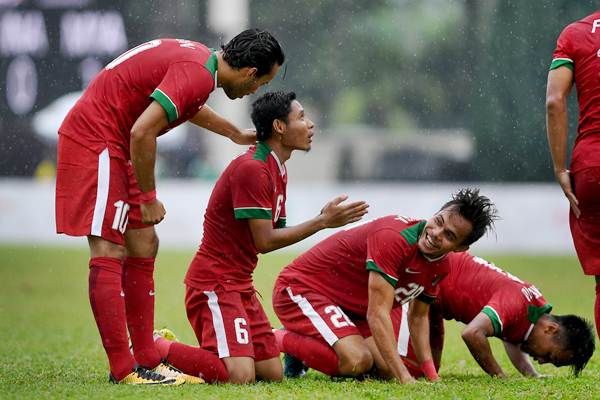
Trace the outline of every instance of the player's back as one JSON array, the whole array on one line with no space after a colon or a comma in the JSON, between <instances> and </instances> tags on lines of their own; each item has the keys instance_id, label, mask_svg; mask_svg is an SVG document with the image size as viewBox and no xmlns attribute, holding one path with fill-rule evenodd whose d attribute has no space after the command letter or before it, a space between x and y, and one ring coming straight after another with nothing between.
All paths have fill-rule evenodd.
<instances>
[{"instance_id":1,"label":"player's back","mask_svg":"<svg viewBox=\"0 0 600 400\"><path fill-rule=\"evenodd\" d=\"M95 78L68 114L59 130L61 134L65 134L81 144L99 152L108 145L110 156L129 159L129 144L131 128L137 119L153 100L151 96L164 80L170 67L175 64L193 64L199 76L206 80L210 80L209 85L214 86L211 73L205 65L212 55L211 50L199 43L185 40L173 39L157 39L138 46L122 54L106 66ZM172 93L166 94L159 91L158 95L166 96L165 103L174 105L173 115L176 119L171 121L170 110L165 110L168 115L171 128L190 118L197 110L176 110L177 102ZM182 73L178 78L182 87L187 86L192 82ZM212 67L216 68L216 56Z\"/></svg>"},{"instance_id":2,"label":"player's back","mask_svg":"<svg viewBox=\"0 0 600 400\"><path fill-rule=\"evenodd\" d=\"M503 270L483 259L472 255L466 252L452 253L448 255L450 262L450 271L447 276L440 284L440 294L436 306L441 310L444 319L453 319L468 324L483 308L493 296L502 291L511 292L520 296L523 289L532 285Z\"/></svg>"}]
</instances>

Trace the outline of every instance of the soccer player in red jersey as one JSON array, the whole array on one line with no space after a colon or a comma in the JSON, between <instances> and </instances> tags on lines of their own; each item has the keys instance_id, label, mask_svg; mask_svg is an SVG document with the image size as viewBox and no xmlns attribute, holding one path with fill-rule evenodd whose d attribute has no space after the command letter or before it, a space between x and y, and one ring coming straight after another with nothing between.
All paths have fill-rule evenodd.
<instances>
[{"instance_id":1,"label":"soccer player in red jersey","mask_svg":"<svg viewBox=\"0 0 600 400\"><path fill-rule=\"evenodd\" d=\"M585 274L596 276L596 297L594 311L596 330L600 336L600 81L597 76L600 69L600 10L567 26L559 36L548 76L546 102L547 132L555 176L570 204L569 223L578 258ZM575 83L579 108L579 118L578 129L569 169L567 169L568 128L567 107L567 100L573 85Z\"/></svg>"},{"instance_id":2,"label":"soccer player in red jersey","mask_svg":"<svg viewBox=\"0 0 600 400\"><path fill-rule=\"evenodd\" d=\"M157 344L169 363L189 374L202 376L209 382L226 380L232 383L249 383L259 379L279 382L282 378L282 368L279 349L269 321L255 293L252 276L258 260L257 255L275 250L295 243L325 228L339 227L360 220L369 206L363 201L341 204L347 196L340 196L325 205L318 216L295 226L286 227L286 197L287 175L285 164L294 150L308 151L311 147L314 124L306 115L294 93L274 92L265 94L254 102L251 116L257 132L258 144L231 162L215 185L207 207L204 223L204 237L186 275L186 306L187 314L201 347L194 347L157 338Z\"/></svg>"},{"instance_id":3,"label":"soccer player in red jersey","mask_svg":"<svg viewBox=\"0 0 600 400\"><path fill-rule=\"evenodd\" d=\"M447 277L439 284L439 295L430 308L430 341L434 363L439 370L444 338L443 320L455 320L467 324L462 333L463 340L482 369L492 376L507 377L492 354L488 338L493 336L501 339L511 362L524 376L540 377L529 358L528 354L541 364L551 363L558 367L568 365L572 366L576 376L583 369L592 355L595 347L594 334L590 324L580 317L573 315L558 316L550 314L552 307L535 286L516 277L481 258L465 253L448 254L450 268ZM416 377L422 376L411 343L406 315L409 309L406 304L391 311L398 342L398 351L411 374Z\"/></svg>"},{"instance_id":4,"label":"soccer player in red jersey","mask_svg":"<svg viewBox=\"0 0 600 400\"><path fill-rule=\"evenodd\" d=\"M157 39L138 46L119 56L101 71L67 115L59 130L58 159L56 189L56 212L57 232L75 236L87 236L90 249L89 299L110 364L111 382L134 383L175 382L163 377L171 372L162 362L153 340L154 296L153 268L158 248L158 239L153 225L158 223L165 217L165 207L156 197L154 170L157 136L188 120L241 144L251 144L255 139L254 131L242 131L203 104L211 93L220 86L231 100L253 93L273 78L284 61L284 55L278 41L266 31L246 30L216 51L194 41L174 39ZM130 333L135 359L130 353L127 336L127 327Z\"/></svg>"},{"instance_id":5,"label":"soccer player in red jersey","mask_svg":"<svg viewBox=\"0 0 600 400\"><path fill-rule=\"evenodd\" d=\"M390 313L392 308L411 302L409 321L421 369L430 380L439 379L433 364L429 341L428 308L437 295L439 283L448 272L447 253L467 250L470 244L479 239L493 223L496 211L492 203L477 190L465 189L460 191L429 220L419 220L393 215L372 220L337 233L324 240L296 259L281 272L276 282L273 294L273 307L285 329L275 331L281 350L286 353L286 376L292 376L293 364L300 360L307 366L332 376L358 376L370 370L374 364L382 375L393 377L404 383L413 382L412 378L398 355Z\"/></svg>"}]
</instances>

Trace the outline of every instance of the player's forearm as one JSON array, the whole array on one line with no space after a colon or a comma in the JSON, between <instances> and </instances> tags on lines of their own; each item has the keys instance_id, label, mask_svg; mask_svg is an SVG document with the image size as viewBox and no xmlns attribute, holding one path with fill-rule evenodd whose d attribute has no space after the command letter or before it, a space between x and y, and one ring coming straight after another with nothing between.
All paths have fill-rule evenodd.
<instances>
[{"instance_id":1,"label":"player's forearm","mask_svg":"<svg viewBox=\"0 0 600 400\"><path fill-rule=\"evenodd\" d=\"M150 132L136 131L132 129L130 147L131 160L135 174L140 190L145 193L150 192L155 189L155 182L154 171L156 155L156 135Z\"/></svg>"},{"instance_id":2,"label":"player's forearm","mask_svg":"<svg viewBox=\"0 0 600 400\"><path fill-rule=\"evenodd\" d=\"M566 170L567 157L568 131L567 98L559 95L548 95L546 103L546 115L547 135L555 173Z\"/></svg>"},{"instance_id":3,"label":"player's forearm","mask_svg":"<svg viewBox=\"0 0 600 400\"><path fill-rule=\"evenodd\" d=\"M413 315L409 314L408 319L410 330L410 334L411 340L415 354L419 363L423 363L424 361L433 359L432 355L429 336L430 336L428 315Z\"/></svg>"},{"instance_id":4,"label":"player's forearm","mask_svg":"<svg viewBox=\"0 0 600 400\"><path fill-rule=\"evenodd\" d=\"M500 366L495 359L492 353L488 338L482 332L476 331L468 331L463 331L462 337L473 357L485 372L492 376L501 377L506 377Z\"/></svg>"},{"instance_id":5,"label":"player's forearm","mask_svg":"<svg viewBox=\"0 0 600 400\"><path fill-rule=\"evenodd\" d=\"M539 375L528 356L523 352L520 349L518 345L506 342L504 342L504 346L508 356L511 361L513 365L522 375L532 377L538 377Z\"/></svg>"},{"instance_id":6,"label":"player's forearm","mask_svg":"<svg viewBox=\"0 0 600 400\"><path fill-rule=\"evenodd\" d=\"M393 327L389 313L385 313L380 310L372 311L367 312L367 320L376 345L393 376L405 384L413 379L401 359L397 350L397 346L394 334Z\"/></svg>"},{"instance_id":7,"label":"player's forearm","mask_svg":"<svg viewBox=\"0 0 600 400\"><path fill-rule=\"evenodd\" d=\"M319 216L305 222L294 226L276 229L270 229L269 232L258 236L258 240L255 239L255 245L260 253L265 253L279 249L296 243L310 236L326 227L321 218Z\"/></svg>"},{"instance_id":8,"label":"player's forearm","mask_svg":"<svg viewBox=\"0 0 600 400\"><path fill-rule=\"evenodd\" d=\"M205 104L190 121L195 124L203 128L228 138L232 138L240 134L240 130L232 123L215 112L212 108Z\"/></svg>"}]
</instances>

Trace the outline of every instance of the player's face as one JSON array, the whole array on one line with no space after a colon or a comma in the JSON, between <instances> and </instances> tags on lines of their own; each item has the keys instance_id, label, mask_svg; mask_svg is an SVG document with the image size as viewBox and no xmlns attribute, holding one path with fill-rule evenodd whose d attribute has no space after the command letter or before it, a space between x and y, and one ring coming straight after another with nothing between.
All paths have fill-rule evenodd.
<instances>
[{"instance_id":1,"label":"player's face","mask_svg":"<svg viewBox=\"0 0 600 400\"><path fill-rule=\"evenodd\" d=\"M293 100L291 104L291 110L288 116L288 121L285 125L285 130L281 136L281 141L282 145L291 150L299 150L308 151L310 150L312 141L314 124L305 114L305 112L302 106L297 100Z\"/></svg>"},{"instance_id":2,"label":"player's face","mask_svg":"<svg viewBox=\"0 0 600 400\"><path fill-rule=\"evenodd\" d=\"M242 98L247 95L255 93L260 87L269 83L275 76L280 66L275 63L270 73L256 78L256 68L243 67L238 70L238 76L229 87L223 87L226 94L230 99Z\"/></svg>"},{"instance_id":3,"label":"player's face","mask_svg":"<svg viewBox=\"0 0 600 400\"><path fill-rule=\"evenodd\" d=\"M423 232L419 238L418 243L419 250L425 255L431 258L439 257L452 251L466 251L469 247L462 244L466 239L472 230L472 224L458 213L451 208L447 208L440 211L427 221Z\"/></svg>"},{"instance_id":4,"label":"player's face","mask_svg":"<svg viewBox=\"0 0 600 400\"><path fill-rule=\"evenodd\" d=\"M558 367L568 365L572 357L572 353L564 350L553 334L542 333L535 335L532 333L528 339L528 340L521 345L521 350L528 354L540 364L551 363Z\"/></svg>"}]
</instances>

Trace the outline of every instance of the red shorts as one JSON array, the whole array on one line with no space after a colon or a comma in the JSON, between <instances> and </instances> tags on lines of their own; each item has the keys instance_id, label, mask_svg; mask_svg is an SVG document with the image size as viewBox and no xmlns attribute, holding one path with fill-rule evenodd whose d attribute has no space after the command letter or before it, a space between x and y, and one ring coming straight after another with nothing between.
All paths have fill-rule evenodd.
<instances>
[{"instance_id":1,"label":"red shorts","mask_svg":"<svg viewBox=\"0 0 600 400\"><path fill-rule=\"evenodd\" d=\"M409 304L406 303L399 307L393 308L390 315L397 340L397 348L398 352L411 375L416 378L423 377L424 375L411 343L408 321L408 312ZM433 307L430 307L430 344L433 352L441 352L443 347L444 333L443 320ZM439 371L440 365L436 363L436 370Z\"/></svg>"},{"instance_id":2,"label":"red shorts","mask_svg":"<svg viewBox=\"0 0 600 400\"><path fill-rule=\"evenodd\" d=\"M202 348L218 354L219 358L232 357L251 357L258 361L279 357L280 353L270 322L254 292L235 292L218 289L210 291L205 291L186 286L186 309L188 318L194 330L199 343Z\"/></svg>"},{"instance_id":3,"label":"red shorts","mask_svg":"<svg viewBox=\"0 0 600 400\"><path fill-rule=\"evenodd\" d=\"M285 329L303 335L323 338L331 347L341 338L352 335L360 335L366 338L372 336L366 319L356 318L351 320L343 310L327 297L301 285L289 285L277 280L272 297L274 310Z\"/></svg>"},{"instance_id":4,"label":"red shorts","mask_svg":"<svg viewBox=\"0 0 600 400\"><path fill-rule=\"evenodd\" d=\"M579 202L579 206L581 213L580 218L576 218L572 211L570 211L570 228L578 258L585 274L588 275L600 275L600 166L577 171L572 176L572 180L574 192Z\"/></svg>"},{"instance_id":5,"label":"red shorts","mask_svg":"<svg viewBox=\"0 0 600 400\"><path fill-rule=\"evenodd\" d=\"M141 223L141 215L139 204L141 193L137 185L131 164L125 160L110 157L107 148L99 154L62 135L59 135L56 186L56 221L57 233L63 233L73 236L96 236L121 245L125 244L123 234L127 228L136 229L149 226Z\"/></svg>"}]
</instances>

